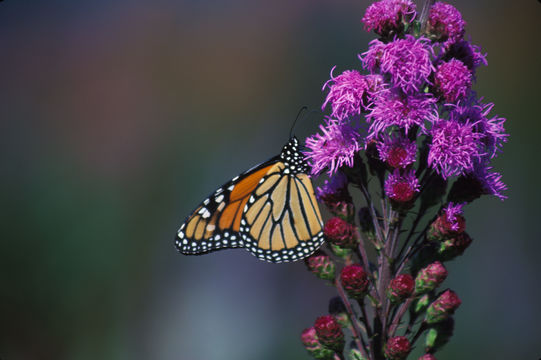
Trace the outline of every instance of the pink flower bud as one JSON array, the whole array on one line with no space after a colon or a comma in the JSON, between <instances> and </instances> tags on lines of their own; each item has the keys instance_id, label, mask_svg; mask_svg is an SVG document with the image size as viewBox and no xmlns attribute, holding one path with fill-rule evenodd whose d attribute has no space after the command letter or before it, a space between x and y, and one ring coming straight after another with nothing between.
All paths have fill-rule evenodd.
<instances>
[{"instance_id":1,"label":"pink flower bud","mask_svg":"<svg viewBox=\"0 0 541 360\"><path fill-rule=\"evenodd\" d=\"M420 270L415 280L415 293L418 295L423 294L432 290L438 287L446 278L448 274L446 269L441 262L437 261Z\"/></svg>"},{"instance_id":2,"label":"pink flower bud","mask_svg":"<svg viewBox=\"0 0 541 360\"><path fill-rule=\"evenodd\" d=\"M426 354L422 356L417 360L437 360L435 356L432 354Z\"/></svg>"},{"instance_id":3,"label":"pink flower bud","mask_svg":"<svg viewBox=\"0 0 541 360\"><path fill-rule=\"evenodd\" d=\"M357 264L353 264L344 267L340 275L340 280L343 287L350 297L357 299L362 298L365 294L368 288L369 282L368 277L363 267Z\"/></svg>"},{"instance_id":4,"label":"pink flower bud","mask_svg":"<svg viewBox=\"0 0 541 360\"><path fill-rule=\"evenodd\" d=\"M330 359L334 356L334 351L326 348L321 344L317 336L316 331L314 327L311 327L304 330L301 335L301 340L304 345L306 349L314 358L319 359Z\"/></svg>"},{"instance_id":5,"label":"pink flower bud","mask_svg":"<svg viewBox=\"0 0 541 360\"><path fill-rule=\"evenodd\" d=\"M331 242L336 245L341 247L348 248L354 248L357 244L357 232L355 226L338 217L333 217L325 224L324 229L324 233Z\"/></svg>"},{"instance_id":6,"label":"pink flower bud","mask_svg":"<svg viewBox=\"0 0 541 360\"><path fill-rule=\"evenodd\" d=\"M340 325L333 316L329 315L321 316L316 319L314 326L317 336L320 342L326 347L335 351L339 352L343 351L345 343L345 339Z\"/></svg>"},{"instance_id":7,"label":"pink flower bud","mask_svg":"<svg viewBox=\"0 0 541 360\"><path fill-rule=\"evenodd\" d=\"M464 232L465 228L465 221L464 217L460 214L454 215L452 219L445 212L437 217L435 221L430 225L428 232L428 239L432 241L440 241L445 239L451 237L455 236Z\"/></svg>"},{"instance_id":8,"label":"pink flower bud","mask_svg":"<svg viewBox=\"0 0 541 360\"><path fill-rule=\"evenodd\" d=\"M393 303L397 303L409 297L412 293L414 289L415 285L414 279L411 275L407 274L401 274L394 278L390 283L387 292L388 297Z\"/></svg>"},{"instance_id":9,"label":"pink flower bud","mask_svg":"<svg viewBox=\"0 0 541 360\"><path fill-rule=\"evenodd\" d=\"M305 259L305 263L310 271L318 277L322 279L329 280L334 280L335 274L335 266L330 257L321 253L323 252L316 251L317 252Z\"/></svg>"},{"instance_id":10,"label":"pink flower bud","mask_svg":"<svg viewBox=\"0 0 541 360\"><path fill-rule=\"evenodd\" d=\"M432 324L437 323L446 319L461 305L461 301L454 291L450 290L446 290L427 308L426 315L425 319L427 323Z\"/></svg>"},{"instance_id":11,"label":"pink flower bud","mask_svg":"<svg viewBox=\"0 0 541 360\"><path fill-rule=\"evenodd\" d=\"M409 341L406 337L402 336L397 336L389 339L385 347L385 355L388 359L393 360L398 360L405 359L411 350L411 346Z\"/></svg>"}]
</instances>

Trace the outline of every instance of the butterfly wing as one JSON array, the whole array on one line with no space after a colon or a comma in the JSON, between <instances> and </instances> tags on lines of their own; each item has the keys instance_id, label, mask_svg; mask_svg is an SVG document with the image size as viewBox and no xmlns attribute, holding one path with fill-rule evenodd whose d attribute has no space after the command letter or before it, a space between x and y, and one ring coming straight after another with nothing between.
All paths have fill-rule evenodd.
<instances>
[{"instance_id":1,"label":"butterfly wing","mask_svg":"<svg viewBox=\"0 0 541 360\"><path fill-rule=\"evenodd\" d=\"M321 217L309 176L303 173L293 174L284 174L285 167L284 163L280 162L275 165L276 171L265 176L251 196L244 210L244 216L241 222L241 232L246 242L246 248L254 255L263 260L274 262L284 262L295 261L308 256L320 247L324 240Z\"/></svg>"},{"instance_id":2,"label":"butterfly wing","mask_svg":"<svg viewBox=\"0 0 541 360\"><path fill-rule=\"evenodd\" d=\"M187 255L198 255L226 248L244 247L244 242L239 232L244 209L253 191L257 186L259 182L275 164L278 158L274 158L251 169L229 181L219 188L199 205L186 220L177 232L176 245L180 252Z\"/></svg>"},{"instance_id":3,"label":"butterfly wing","mask_svg":"<svg viewBox=\"0 0 541 360\"><path fill-rule=\"evenodd\" d=\"M324 240L321 215L316 201L312 184L307 174L308 168L298 148L298 139L292 138L284 147L280 155L245 172L222 186L200 204L186 220L177 233L176 245L181 253L189 255L198 255L226 248L244 247L260 259L273 262L282 262L295 261L310 255L321 245Z\"/></svg>"}]
</instances>

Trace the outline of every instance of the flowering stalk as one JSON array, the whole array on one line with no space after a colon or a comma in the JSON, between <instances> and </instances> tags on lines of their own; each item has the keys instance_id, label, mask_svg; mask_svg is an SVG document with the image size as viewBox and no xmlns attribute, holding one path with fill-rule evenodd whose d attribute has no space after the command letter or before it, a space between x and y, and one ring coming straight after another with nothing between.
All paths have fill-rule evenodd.
<instances>
[{"instance_id":1,"label":"flowering stalk","mask_svg":"<svg viewBox=\"0 0 541 360\"><path fill-rule=\"evenodd\" d=\"M406 359L420 337L425 334L423 359L435 359L434 354L451 339L454 327L454 313L462 302L454 291L439 289L449 274L444 264L462 254L473 241L467 233L463 207L483 195L492 195L504 200L506 188L499 173L493 172L490 162L500 153L508 137L503 126L505 118L489 115L494 104L483 102L472 89L477 67L488 64L479 47L464 39L466 24L458 10L449 4L427 0L420 15L411 0L380 0L369 6L362 19L365 29L379 35L359 57L360 63L357 68L337 74L334 67L323 89L327 95L322 107L331 111L320 128L321 133L308 137L306 157L314 177L326 172L329 178L317 192L318 201L325 205L332 215L324 227L328 247L306 259L309 271L336 286L339 297L332 300L331 314L318 318L314 326L304 331L302 339L307 349L316 359L354 359L359 360ZM359 190L362 201L357 205L349 190Z\"/></svg>"}]
</instances>

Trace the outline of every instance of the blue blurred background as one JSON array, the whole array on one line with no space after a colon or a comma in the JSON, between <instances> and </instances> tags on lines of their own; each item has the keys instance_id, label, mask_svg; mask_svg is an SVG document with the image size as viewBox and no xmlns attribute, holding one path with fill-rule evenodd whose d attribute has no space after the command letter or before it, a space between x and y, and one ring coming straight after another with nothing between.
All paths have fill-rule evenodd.
<instances>
[{"instance_id":1,"label":"blue blurred background","mask_svg":"<svg viewBox=\"0 0 541 360\"><path fill-rule=\"evenodd\" d=\"M180 223L202 198L230 177L277 153L286 140L293 120L302 104L317 109L324 98L320 90L334 64L341 70L360 67L356 56L374 36L363 31L359 21L369 1L337 0L253 1L243 0L19 1L7 0L0 3L0 105L1 213L3 233L0 248L0 358L5 359L136 359L179 360L309 359L299 340L299 333L327 310L327 301L334 291L305 270L302 263L274 265L261 262L244 251L226 251L202 257L183 257L174 250L173 237ZM502 1L453 1L464 14L471 39L488 53L489 68L479 69L477 91L495 105L494 113L508 118L509 143L495 164L509 186L507 202L487 197L467 207L468 229L475 241L465 255L452 263L446 285L455 289L464 301L456 316L456 335L437 359L538 359L541 355L540 217L539 105L541 5L537 0ZM301 138L315 131L321 115L313 115L296 128Z\"/></svg>"}]
</instances>

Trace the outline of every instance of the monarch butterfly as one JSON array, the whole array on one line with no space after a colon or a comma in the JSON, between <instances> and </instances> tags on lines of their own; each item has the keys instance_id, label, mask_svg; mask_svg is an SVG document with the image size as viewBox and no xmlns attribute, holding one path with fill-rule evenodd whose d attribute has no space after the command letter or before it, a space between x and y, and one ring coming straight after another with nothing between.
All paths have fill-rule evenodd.
<instances>
[{"instance_id":1,"label":"monarch butterfly","mask_svg":"<svg viewBox=\"0 0 541 360\"><path fill-rule=\"evenodd\" d=\"M280 154L250 169L226 183L200 204L186 220L177 232L176 247L182 253L188 255L198 255L228 248L244 248L260 259L275 263L295 261L307 257L320 247L324 240L321 214L315 198L312 183L307 174L309 167L299 149L299 140L293 136L283 148Z\"/></svg>"}]
</instances>

